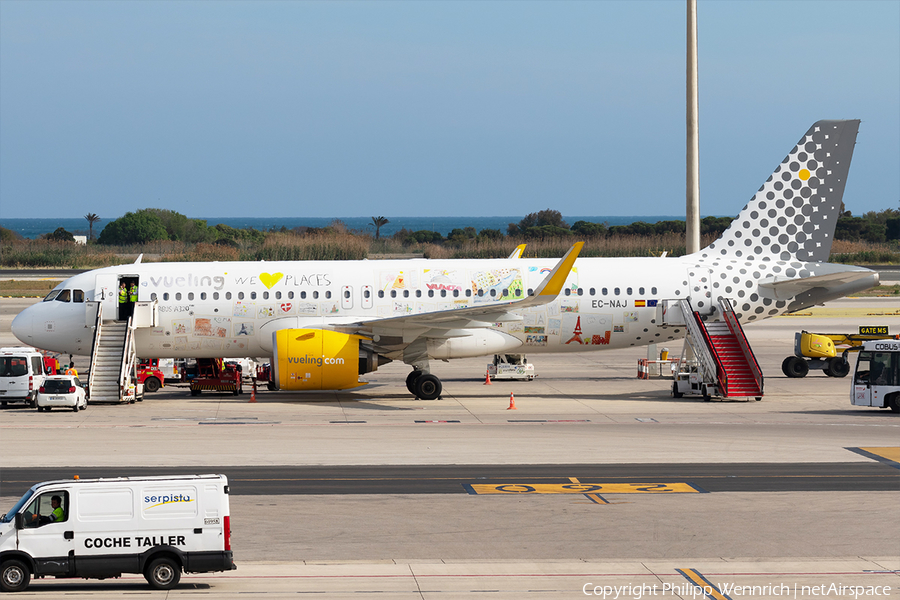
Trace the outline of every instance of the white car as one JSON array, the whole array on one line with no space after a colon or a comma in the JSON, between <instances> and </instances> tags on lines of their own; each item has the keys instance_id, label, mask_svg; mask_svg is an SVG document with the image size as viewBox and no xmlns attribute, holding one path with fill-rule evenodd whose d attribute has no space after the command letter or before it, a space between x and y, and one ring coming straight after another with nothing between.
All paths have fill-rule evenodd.
<instances>
[{"instance_id":1,"label":"white car","mask_svg":"<svg viewBox=\"0 0 900 600\"><path fill-rule=\"evenodd\" d=\"M75 412L87 408L87 396L85 388L76 376L72 375L47 376L39 389L35 399L35 405L39 411L49 411L55 407L71 408Z\"/></svg>"}]
</instances>

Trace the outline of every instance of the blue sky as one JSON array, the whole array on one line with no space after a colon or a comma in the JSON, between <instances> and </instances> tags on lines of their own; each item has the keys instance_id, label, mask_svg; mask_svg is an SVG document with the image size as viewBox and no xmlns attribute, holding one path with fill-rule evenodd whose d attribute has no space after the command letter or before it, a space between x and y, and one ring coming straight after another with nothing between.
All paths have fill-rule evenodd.
<instances>
[{"instance_id":1,"label":"blue sky","mask_svg":"<svg viewBox=\"0 0 900 600\"><path fill-rule=\"evenodd\" d=\"M144 207L170 208L191 216L515 216L551 207L567 215L683 215L685 199L685 5L684 1L505 2L113 2L0 0L0 217L79 217L91 211L108 218ZM900 1L699 1L701 214L735 215L810 125L818 119L862 118L844 202L856 214L900 205Z\"/></svg>"}]
</instances>

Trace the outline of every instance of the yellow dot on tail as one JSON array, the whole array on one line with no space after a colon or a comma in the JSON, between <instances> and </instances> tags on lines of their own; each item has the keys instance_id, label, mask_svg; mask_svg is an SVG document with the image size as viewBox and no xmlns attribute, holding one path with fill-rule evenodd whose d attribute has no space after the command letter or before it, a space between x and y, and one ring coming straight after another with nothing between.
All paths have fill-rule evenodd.
<instances>
[{"instance_id":1,"label":"yellow dot on tail","mask_svg":"<svg viewBox=\"0 0 900 600\"><path fill-rule=\"evenodd\" d=\"M800 179L804 180L804 181L809 179L811 175L809 170L805 169L801 169L798 174Z\"/></svg>"}]
</instances>

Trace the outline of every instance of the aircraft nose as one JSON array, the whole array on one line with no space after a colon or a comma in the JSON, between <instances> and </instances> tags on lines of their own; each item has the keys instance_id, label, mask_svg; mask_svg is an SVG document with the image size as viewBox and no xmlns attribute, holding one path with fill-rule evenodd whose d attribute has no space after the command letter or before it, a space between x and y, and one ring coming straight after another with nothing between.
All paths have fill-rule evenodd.
<instances>
[{"instance_id":1,"label":"aircraft nose","mask_svg":"<svg viewBox=\"0 0 900 600\"><path fill-rule=\"evenodd\" d=\"M29 307L18 314L13 320L11 324L11 330L14 336L23 343L27 345L34 345L33 338L33 314Z\"/></svg>"}]
</instances>

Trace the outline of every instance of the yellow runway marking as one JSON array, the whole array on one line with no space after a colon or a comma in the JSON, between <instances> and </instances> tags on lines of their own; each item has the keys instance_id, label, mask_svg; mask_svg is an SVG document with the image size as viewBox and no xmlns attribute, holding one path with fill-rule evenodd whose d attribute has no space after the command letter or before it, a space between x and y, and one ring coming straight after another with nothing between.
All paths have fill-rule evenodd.
<instances>
[{"instance_id":1,"label":"yellow runway marking","mask_svg":"<svg viewBox=\"0 0 900 600\"><path fill-rule=\"evenodd\" d=\"M840 308L826 307L815 307L791 314L782 315L775 318L810 317L821 317L830 318L853 317L886 316L896 316L900 317L900 310L896 309L880 309L869 307L844 307Z\"/></svg>"},{"instance_id":2,"label":"yellow runway marking","mask_svg":"<svg viewBox=\"0 0 900 600\"><path fill-rule=\"evenodd\" d=\"M859 449L889 460L900 463L900 447L863 447Z\"/></svg>"},{"instance_id":3,"label":"yellow runway marking","mask_svg":"<svg viewBox=\"0 0 900 600\"><path fill-rule=\"evenodd\" d=\"M523 484L510 483L506 484L472 484L468 486L473 494L596 494L635 493L699 493L699 490L686 483L605 483L601 484L589 483L547 484Z\"/></svg>"},{"instance_id":4,"label":"yellow runway marking","mask_svg":"<svg viewBox=\"0 0 900 600\"><path fill-rule=\"evenodd\" d=\"M693 584L708 598L715 600L731 600L731 598L722 592L704 576L695 569L675 569Z\"/></svg>"}]
</instances>

